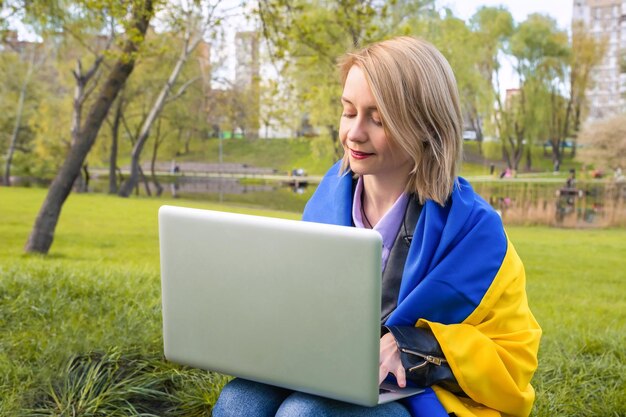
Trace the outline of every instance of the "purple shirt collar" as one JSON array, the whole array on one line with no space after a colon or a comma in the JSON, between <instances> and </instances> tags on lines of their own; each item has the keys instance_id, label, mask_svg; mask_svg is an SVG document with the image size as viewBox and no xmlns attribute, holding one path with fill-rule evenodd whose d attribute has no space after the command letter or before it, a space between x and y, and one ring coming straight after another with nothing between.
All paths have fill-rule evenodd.
<instances>
[{"instance_id":1,"label":"purple shirt collar","mask_svg":"<svg viewBox=\"0 0 626 417\"><path fill-rule=\"evenodd\" d=\"M398 198L394 204L373 228L376 231L381 235L383 241L382 260L382 267L384 271L391 250L393 246L404 217L408 201L408 194L402 193ZM357 228L365 228L362 216L361 203L361 195L363 191L363 182L362 177L358 177L357 183L353 199L352 212L352 218L354 223Z\"/></svg>"}]
</instances>

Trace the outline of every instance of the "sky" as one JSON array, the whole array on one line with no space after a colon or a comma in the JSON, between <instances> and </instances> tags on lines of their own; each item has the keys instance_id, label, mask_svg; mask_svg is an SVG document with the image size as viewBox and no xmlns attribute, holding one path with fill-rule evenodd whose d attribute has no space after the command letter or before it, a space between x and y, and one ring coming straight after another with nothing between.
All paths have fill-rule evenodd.
<instances>
[{"instance_id":1,"label":"sky","mask_svg":"<svg viewBox=\"0 0 626 417\"><path fill-rule=\"evenodd\" d=\"M516 22L520 22L526 19L529 14L536 13L547 14L556 19L560 28L566 28L570 26L572 15L573 0L468 0L459 0L455 1L447 0L437 0L438 6L446 6L453 10L454 14L460 18L467 19L481 6L495 6L502 5L509 9Z\"/></svg>"}]
</instances>

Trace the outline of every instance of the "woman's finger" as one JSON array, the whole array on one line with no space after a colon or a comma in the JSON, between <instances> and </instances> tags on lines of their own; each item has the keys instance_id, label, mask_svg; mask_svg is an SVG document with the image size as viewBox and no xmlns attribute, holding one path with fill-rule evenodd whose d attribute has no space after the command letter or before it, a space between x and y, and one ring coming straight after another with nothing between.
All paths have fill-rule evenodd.
<instances>
[{"instance_id":1,"label":"woman's finger","mask_svg":"<svg viewBox=\"0 0 626 417\"><path fill-rule=\"evenodd\" d=\"M406 374L404 368L400 362L400 365L396 370L394 373L397 383L400 388L402 388L406 387Z\"/></svg>"}]
</instances>

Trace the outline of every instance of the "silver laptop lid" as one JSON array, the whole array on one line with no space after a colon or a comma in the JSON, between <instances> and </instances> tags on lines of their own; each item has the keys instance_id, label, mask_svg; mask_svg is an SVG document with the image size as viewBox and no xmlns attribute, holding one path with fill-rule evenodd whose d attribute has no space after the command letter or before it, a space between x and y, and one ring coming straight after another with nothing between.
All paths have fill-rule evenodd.
<instances>
[{"instance_id":1,"label":"silver laptop lid","mask_svg":"<svg viewBox=\"0 0 626 417\"><path fill-rule=\"evenodd\" d=\"M159 212L164 340L165 357L175 362L363 405L375 405L378 401L378 369L380 328L381 236L370 230L168 206L162 206Z\"/></svg>"}]
</instances>

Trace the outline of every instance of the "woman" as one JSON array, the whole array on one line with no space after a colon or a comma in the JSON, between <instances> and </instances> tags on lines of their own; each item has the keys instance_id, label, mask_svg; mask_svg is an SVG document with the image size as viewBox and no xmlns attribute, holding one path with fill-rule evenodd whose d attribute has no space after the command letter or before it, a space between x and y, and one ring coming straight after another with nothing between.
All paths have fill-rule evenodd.
<instances>
[{"instance_id":1,"label":"woman","mask_svg":"<svg viewBox=\"0 0 626 417\"><path fill-rule=\"evenodd\" d=\"M456 177L461 155L462 119L454 75L445 58L429 43L407 36L377 43L344 57L340 67L343 84L342 112L339 133L344 150L343 160L331 168L305 208L302 220L375 229L383 236L383 260L380 363L380 380L393 376L401 387L408 382L428 388L425 392L401 401L371 408L365 408L238 379L225 386L214 410L214 416L233 415L262 416L495 416L499 415L528 416L534 400L534 392L530 382L537 365L537 353L541 331L527 305L524 268L502 227L500 218L464 179Z\"/></svg>"}]
</instances>

